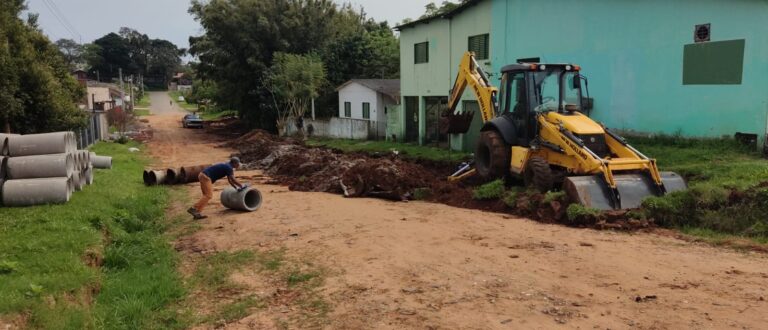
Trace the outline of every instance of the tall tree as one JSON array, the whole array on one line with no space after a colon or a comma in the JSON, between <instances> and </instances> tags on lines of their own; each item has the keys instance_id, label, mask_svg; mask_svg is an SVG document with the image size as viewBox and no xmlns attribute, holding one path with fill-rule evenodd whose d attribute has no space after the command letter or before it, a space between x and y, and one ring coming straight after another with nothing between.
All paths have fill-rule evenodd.
<instances>
[{"instance_id":1,"label":"tall tree","mask_svg":"<svg viewBox=\"0 0 768 330\"><path fill-rule=\"evenodd\" d=\"M399 66L397 40L385 22L380 24L366 18L364 12L357 12L348 5L339 6L328 0L193 0L190 11L201 24L206 32L203 36L190 38L191 54L197 57L199 62L195 67L199 76L215 81L219 92L218 102L237 110L243 119L255 126L274 130L278 112L271 97L262 84L269 69L273 64L274 54L280 52L302 55L316 52L325 64L330 85L325 85L320 102L321 111L335 107L333 87L352 77L363 78L396 77ZM386 47L373 49L377 45Z\"/></svg>"},{"instance_id":2,"label":"tall tree","mask_svg":"<svg viewBox=\"0 0 768 330\"><path fill-rule=\"evenodd\" d=\"M60 39L55 42L55 44L63 55L70 68L70 69L74 69L83 62L83 55L84 47L71 39Z\"/></svg>"},{"instance_id":3,"label":"tall tree","mask_svg":"<svg viewBox=\"0 0 768 330\"><path fill-rule=\"evenodd\" d=\"M87 121L87 114L75 106L85 95L84 89L71 77L68 65L58 48L38 30L35 15L25 22L18 18L21 12L26 9L23 0L9 0L0 2L0 119L3 123L4 131L12 131L22 133L33 133L60 130L67 130L83 127Z\"/></svg>"},{"instance_id":4,"label":"tall tree","mask_svg":"<svg viewBox=\"0 0 768 330\"><path fill-rule=\"evenodd\" d=\"M283 132L289 119L303 117L307 110L311 100L317 97L321 88L325 83L325 69L321 60L318 55L300 55L281 53L275 53L273 64L265 78L264 87L269 90L278 111L278 117L276 123L278 130Z\"/></svg>"}]
</instances>

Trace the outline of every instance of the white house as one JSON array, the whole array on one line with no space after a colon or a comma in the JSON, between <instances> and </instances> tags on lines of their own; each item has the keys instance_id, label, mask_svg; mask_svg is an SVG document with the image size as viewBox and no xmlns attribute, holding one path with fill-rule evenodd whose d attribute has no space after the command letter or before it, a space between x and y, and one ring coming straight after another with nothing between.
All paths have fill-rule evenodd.
<instances>
[{"instance_id":1,"label":"white house","mask_svg":"<svg viewBox=\"0 0 768 330\"><path fill-rule=\"evenodd\" d=\"M386 129L387 114L388 108L398 104L400 99L400 79L353 79L338 87L336 90L339 94L339 117L343 118L366 120L377 123Z\"/></svg>"}]
</instances>

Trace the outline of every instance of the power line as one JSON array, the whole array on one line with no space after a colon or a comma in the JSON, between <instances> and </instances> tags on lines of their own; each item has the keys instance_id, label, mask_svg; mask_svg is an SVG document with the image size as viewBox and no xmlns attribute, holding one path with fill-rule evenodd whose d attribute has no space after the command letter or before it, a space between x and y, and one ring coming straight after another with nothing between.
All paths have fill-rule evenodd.
<instances>
[{"instance_id":1,"label":"power line","mask_svg":"<svg viewBox=\"0 0 768 330\"><path fill-rule=\"evenodd\" d=\"M80 39L80 43L82 43L82 36L76 28L71 23L60 9L53 0L45 0L50 3L53 8L59 15L70 28L73 31L77 34Z\"/></svg>"},{"instance_id":2,"label":"power line","mask_svg":"<svg viewBox=\"0 0 768 330\"><path fill-rule=\"evenodd\" d=\"M55 7L56 5L48 0L43 0L44 5L46 6L53 15L56 20L65 28L73 38L78 39L82 44L82 37L66 19L62 13L61 17L57 11L58 7Z\"/></svg>"}]
</instances>

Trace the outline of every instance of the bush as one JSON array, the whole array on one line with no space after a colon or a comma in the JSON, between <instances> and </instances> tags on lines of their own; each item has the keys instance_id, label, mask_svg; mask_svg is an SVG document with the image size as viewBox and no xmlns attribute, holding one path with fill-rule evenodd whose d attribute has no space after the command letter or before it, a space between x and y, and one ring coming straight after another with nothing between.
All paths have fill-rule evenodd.
<instances>
[{"instance_id":1,"label":"bush","mask_svg":"<svg viewBox=\"0 0 768 330\"><path fill-rule=\"evenodd\" d=\"M504 182L503 180L498 180L485 184L477 188L473 192L473 198L476 200L491 200L498 199L502 197L505 191Z\"/></svg>"},{"instance_id":2,"label":"bush","mask_svg":"<svg viewBox=\"0 0 768 330\"><path fill-rule=\"evenodd\" d=\"M588 219L595 219L600 215L600 211L596 209L586 207L580 204L575 203L568 206L567 211L566 209L567 218L573 223L583 220Z\"/></svg>"},{"instance_id":3,"label":"bush","mask_svg":"<svg viewBox=\"0 0 768 330\"><path fill-rule=\"evenodd\" d=\"M517 206L517 198L519 193L515 191L508 191L504 196L503 201L508 207L512 208L516 208Z\"/></svg>"}]
</instances>

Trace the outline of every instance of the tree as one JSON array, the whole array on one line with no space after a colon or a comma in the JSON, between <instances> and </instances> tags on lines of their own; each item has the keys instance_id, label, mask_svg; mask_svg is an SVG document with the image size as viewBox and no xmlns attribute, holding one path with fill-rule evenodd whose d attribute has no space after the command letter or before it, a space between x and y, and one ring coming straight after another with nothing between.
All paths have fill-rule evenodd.
<instances>
[{"instance_id":1,"label":"tree","mask_svg":"<svg viewBox=\"0 0 768 330\"><path fill-rule=\"evenodd\" d=\"M311 100L317 97L319 91L325 82L325 69L319 56L313 54L307 55L299 55L283 53L275 53L274 62L264 82L264 88L270 91L275 105L278 110L278 118L276 123L279 132L283 133L288 120L304 116Z\"/></svg>"},{"instance_id":2,"label":"tree","mask_svg":"<svg viewBox=\"0 0 768 330\"><path fill-rule=\"evenodd\" d=\"M65 59L71 70L77 69L77 66L83 63L83 55L84 47L71 39L60 39L55 42L55 44L63 55Z\"/></svg>"},{"instance_id":3,"label":"tree","mask_svg":"<svg viewBox=\"0 0 768 330\"><path fill-rule=\"evenodd\" d=\"M84 127L87 122L87 114L75 105L85 97L85 91L71 75L68 65L58 48L39 31L36 25L36 16L32 15L26 23L17 17L26 9L23 0L11 0L0 3L0 118L6 132L33 133L61 130L70 130Z\"/></svg>"},{"instance_id":4,"label":"tree","mask_svg":"<svg viewBox=\"0 0 768 330\"><path fill-rule=\"evenodd\" d=\"M430 3L425 6L425 13L419 19L423 19L441 15L449 12L455 9L468 1L469 0L461 0L457 3L450 1L443 1L439 8L434 2Z\"/></svg>"},{"instance_id":5,"label":"tree","mask_svg":"<svg viewBox=\"0 0 768 330\"><path fill-rule=\"evenodd\" d=\"M324 84L318 104L321 110L337 106L336 95L332 88L351 78L397 77L399 68L399 52L397 39L386 22L378 23L366 17L365 13L356 11L349 5L340 6L329 0L212 0L208 1L194 0L189 11L200 23L205 31L205 35L190 38L190 53L201 61L195 65L196 74L201 78L214 81L218 87L217 103L238 111L240 117L252 126L274 131L278 113L271 95L264 87L263 82L273 62L274 54L280 52L301 55L316 53L325 65L330 85Z\"/></svg>"}]
</instances>

